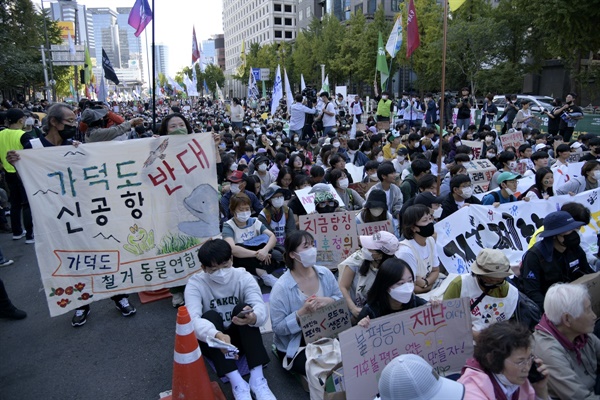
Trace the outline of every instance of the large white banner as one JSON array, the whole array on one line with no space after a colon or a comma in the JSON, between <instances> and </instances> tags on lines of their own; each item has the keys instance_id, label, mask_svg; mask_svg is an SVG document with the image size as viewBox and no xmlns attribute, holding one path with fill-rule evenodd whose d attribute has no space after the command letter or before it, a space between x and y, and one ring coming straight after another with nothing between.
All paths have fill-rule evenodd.
<instances>
[{"instance_id":1,"label":"large white banner","mask_svg":"<svg viewBox=\"0 0 600 400\"><path fill-rule=\"evenodd\" d=\"M512 266L517 266L521 261L530 240L536 230L543 225L543 220L548 213L559 210L562 205L567 202L577 202L583 204L591 210L592 218L590 225L583 227L581 231L582 237L582 247L587 248L594 254L598 252L597 241L597 234L600 230L600 201L598 197L600 189L595 189L573 196L554 196L547 200L532 200L528 202L522 201L503 204L496 208L492 206L472 205L464 207L435 225L437 236L438 256L448 272L461 274L471 272L470 266L475 260L478 253L484 248L492 248L502 250L510 260Z\"/></svg>"},{"instance_id":2,"label":"large white banner","mask_svg":"<svg viewBox=\"0 0 600 400\"><path fill-rule=\"evenodd\" d=\"M120 294L184 285L188 277L201 269L195 251L205 239L219 235L219 215L214 143L210 135L205 133L115 142L107 142L18 151L21 159L15 165L25 186L33 214L36 251L43 284L51 315L56 316L87 303Z\"/></svg>"}]
</instances>

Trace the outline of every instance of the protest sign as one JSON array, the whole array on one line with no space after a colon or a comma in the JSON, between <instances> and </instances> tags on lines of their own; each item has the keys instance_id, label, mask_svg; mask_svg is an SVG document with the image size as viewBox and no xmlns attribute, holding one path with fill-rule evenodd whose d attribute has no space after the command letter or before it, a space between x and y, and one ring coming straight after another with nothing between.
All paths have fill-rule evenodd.
<instances>
[{"instance_id":1,"label":"protest sign","mask_svg":"<svg viewBox=\"0 0 600 400\"><path fill-rule=\"evenodd\" d=\"M539 199L533 199L528 202L521 201L502 204L497 207L477 205L472 205L464 207L435 225L437 251L441 262L449 273L455 273L462 274L471 272L470 266L474 262L477 255L483 248L501 249L513 266L519 265L531 239L535 231L543 225L543 220L548 213L558 210L565 202L578 202L590 209L592 217L591 224L581 228L582 246L594 255L598 251L596 234L600 229L600 201L599 197L600 189L595 189L572 196L567 195L551 197L547 200Z\"/></svg>"},{"instance_id":2,"label":"protest sign","mask_svg":"<svg viewBox=\"0 0 600 400\"><path fill-rule=\"evenodd\" d=\"M40 272L51 315L56 316L88 303L120 294L184 285L190 275L201 270L194 252L206 238L220 235L214 144L210 135L194 134L127 141L84 144L77 146L60 146L19 151L20 159L16 166L25 186L36 226L35 243Z\"/></svg>"},{"instance_id":3,"label":"protest sign","mask_svg":"<svg viewBox=\"0 0 600 400\"><path fill-rule=\"evenodd\" d=\"M299 229L304 230L312 234L315 238L317 250L317 264L331 268L337 268L338 264L349 256L358 249L358 239L354 212L335 212L337 213L317 214L311 214L300 217L300 224Z\"/></svg>"},{"instance_id":4,"label":"protest sign","mask_svg":"<svg viewBox=\"0 0 600 400\"><path fill-rule=\"evenodd\" d=\"M462 145L465 145L470 147L472 151L473 157L474 160L480 159L483 147L483 143L484 142L480 141L461 140Z\"/></svg>"},{"instance_id":5,"label":"protest sign","mask_svg":"<svg viewBox=\"0 0 600 400\"><path fill-rule=\"evenodd\" d=\"M592 308L596 315L600 315L600 271L592 274L587 274L572 282L574 284L583 284L588 290L590 297Z\"/></svg>"},{"instance_id":6,"label":"protest sign","mask_svg":"<svg viewBox=\"0 0 600 400\"><path fill-rule=\"evenodd\" d=\"M350 163L347 163L345 167L346 169L350 174L352 178L353 182L357 183L362 181L364 172L364 166L360 166L360 167Z\"/></svg>"},{"instance_id":7,"label":"protest sign","mask_svg":"<svg viewBox=\"0 0 600 400\"><path fill-rule=\"evenodd\" d=\"M380 221L368 223L357 224L357 232L359 236L363 236L372 235L380 231L385 231L389 232L393 234L394 232L391 221L389 220L383 220L385 221Z\"/></svg>"},{"instance_id":8,"label":"protest sign","mask_svg":"<svg viewBox=\"0 0 600 400\"><path fill-rule=\"evenodd\" d=\"M465 167L473 185L474 191L475 194L487 192L489 183L493 176L496 171L496 168L490 160L486 159L474 159L468 163L464 164Z\"/></svg>"},{"instance_id":9,"label":"protest sign","mask_svg":"<svg viewBox=\"0 0 600 400\"><path fill-rule=\"evenodd\" d=\"M350 314L345 299L342 298L312 313L300 316L300 324L306 343L311 343L321 338L336 338L339 333L351 327Z\"/></svg>"},{"instance_id":10,"label":"protest sign","mask_svg":"<svg viewBox=\"0 0 600 400\"><path fill-rule=\"evenodd\" d=\"M444 301L437 307L427 305L402 312L371 320L368 329L358 326L343 332L339 335L344 371L344 377L347 400L372 399L378 393L378 380L384 367L394 358L402 354L416 354L425 359L441 377L460 372L466 361L473 354L473 343L469 299L464 298Z\"/></svg>"},{"instance_id":11,"label":"protest sign","mask_svg":"<svg viewBox=\"0 0 600 400\"><path fill-rule=\"evenodd\" d=\"M516 131L512 133L507 133L500 136L502 147L505 151L509 146L511 146L518 150L519 146L525 143L522 131Z\"/></svg>"},{"instance_id":12,"label":"protest sign","mask_svg":"<svg viewBox=\"0 0 600 400\"><path fill-rule=\"evenodd\" d=\"M313 187L306 187L306 188L295 191L296 195L300 200L302 205L308 214L315 211L315 207L314 200L315 193L309 193ZM329 184L329 191L333 194L335 198L339 203L339 207L343 207L346 206L335 190L331 184Z\"/></svg>"}]
</instances>

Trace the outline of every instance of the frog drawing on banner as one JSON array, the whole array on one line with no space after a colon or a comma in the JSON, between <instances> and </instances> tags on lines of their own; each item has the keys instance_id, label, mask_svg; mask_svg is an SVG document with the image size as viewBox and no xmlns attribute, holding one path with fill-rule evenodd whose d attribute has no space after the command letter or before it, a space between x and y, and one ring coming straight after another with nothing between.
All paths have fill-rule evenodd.
<instances>
[{"instance_id":1,"label":"frog drawing on banner","mask_svg":"<svg viewBox=\"0 0 600 400\"><path fill-rule=\"evenodd\" d=\"M123 247L125 250L137 256L139 256L155 247L154 238L154 231L152 230L149 232L142 228L140 228L135 224L129 228L131 232L128 236L127 240L128 244L125 244Z\"/></svg>"}]
</instances>

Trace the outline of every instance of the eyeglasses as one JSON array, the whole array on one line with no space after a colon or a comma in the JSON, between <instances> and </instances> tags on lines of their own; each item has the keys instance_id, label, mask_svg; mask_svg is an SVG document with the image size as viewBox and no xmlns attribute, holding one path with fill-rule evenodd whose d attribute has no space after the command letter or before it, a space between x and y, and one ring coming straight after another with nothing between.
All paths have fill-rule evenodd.
<instances>
[{"instance_id":1,"label":"eyeglasses","mask_svg":"<svg viewBox=\"0 0 600 400\"><path fill-rule=\"evenodd\" d=\"M317 204L317 206L322 208L325 207L329 206L333 206L336 204L332 201L328 202L321 202Z\"/></svg>"},{"instance_id":2,"label":"eyeglasses","mask_svg":"<svg viewBox=\"0 0 600 400\"><path fill-rule=\"evenodd\" d=\"M535 357L534 353L533 355L532 353L529 357L521 361L517 362L515 362L507 358L506 360L515 365L521 368L526 367L527 365L527 367L531 366L534 361Z\"/></svg>"}]
</instances>

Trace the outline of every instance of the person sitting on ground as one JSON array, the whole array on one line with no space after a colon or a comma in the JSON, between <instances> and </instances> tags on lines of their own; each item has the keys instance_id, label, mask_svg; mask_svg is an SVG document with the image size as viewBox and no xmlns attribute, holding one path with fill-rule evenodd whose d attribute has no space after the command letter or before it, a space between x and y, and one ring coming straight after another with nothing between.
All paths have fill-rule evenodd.
<instances>
[{"instance_id":1,"label":"person sitting on ground","mask_svg":"<svg viewBox=\"0 0 600 400\"><path fill-rule=\"evenodd\" d=\"M535 172L535 183L519 196L519 201L526 197L530 199L548 199L554 195L553 187L554 181L554 175L552 171L549 167L542 167Z\"/></svg>"},{"instance_id":2,"label":"person sitting on ground","mask_svg":"<svg viewBox=\"0 0 600 400\"><path fill-rule=\"evenodd\" d=\"M371 287L367 294L367 304L364 305L358 316L358 325L364 328L368 328L370 324L370 320L397 312L404 311L427 304L427 301L419 297L414 295L414 274L412 269L405 261L394 258L390 258L381 264Z\"/></svg>"},{"instance_id":3,"label":"person sitting on ground","mask_svg":"<svg viewBox=\"0 0 600 400\"><path fill-rule=\"evenodd\" d=\"M481 204L480 200L473 196L473 187L469 176L465 174L459 174L450 179L450 192L446 197L442 203L443 210L440 219L441 220L451 215L463 207L473 204Z\"/></svg>"},{"instance_id":4,"label":"person sitting on ground","mask_svg":"<svg viewBox=\"0 0 600 400\"><path fill-rule=\"evenodd\" d=\"M258 218L252 218L250 208L251 202L248 196L243 193L232 195L228 209L233 217L224 223L222 233L223 238L231 246L234 259L234 264L242 266L253 275L260 277L266 286L273 286L278 279L270 273L277 269L282 260L282 254L275 249L277 241L275 234L268 229Z\"/></svg>"},{"instance_id":5,"label":"person sitting on ground","mask_svg":"<svg viewBox=\"0 0 600 400\"><path fill-rule=\"evenodd\" d=\"M345 260L340 263L339 270L341 273L339 283L340 289L345 299L350 311L354 318L358 317L367 300L367 293L372 285L380 265L386 260L393 257L398 247L398 240L393 234L386 231L381 231L371 235L359 236L359 240L362 248L351 255Z\"/></svg>"},{"instance_id":6,"label":"person sitting on ground","mask_svg":"<svg viewBox=\"0 0 600 400\"><path fill-rule=\"evenodd\" d=\"M493 205L496 207L502 204L518 201L514 194L516 193L518 184L517 179L521 179L521 175L515 174L511 172L503 172L497 177L497 181L500 188L490 192L483 197L481 203L484 205ZM523 201L529 201L529 198L525 197Z\"/></svg>"},{"instance_id":7,"label":"person sitting on ground","mask_svg":"<svg viewBox=\"0 0 600 400\"><path fill-rule=\"evenodd\" d=\"M556 284L549 288L544 303L545 312L534 333L534 351L536 356L544 360L548 370L548 390L551 397L563 399L600 399L600 393L598 389L598 374L600 370L600 339L593 333L596 315L592 309L590 298L587 288L583 285L565 284Z\"/></svg>"},{"instance_id":8,"label":"person sitting on ground","mask_svg":"<svg viewBox=\"0 0 600 400\"><path fill-rule=\"evenodd\" d=\"M549 372L547 367L537 353L532 353L532 333L522 325L508 321L503 321L491 325L482 331L476 340L473 358L468 360L458 381L465 386L465 400L549 400L548 393L548 379ZM537 379L530 383L532 365Z\"/></svg>"},{"instance_id":9,"label":"person sitting on ground","mask_svg":"<svg viewBox=\"0 0 600 400\"><path fill-rule=\"evenodd\" d=\"M365 201L355 190L348 187L349 181L347 174L341 169L331 169L328 180L334 188L342 201L345 204L345 208L350 211L353 210L361 210Z\"/></svg>"},{"instance_id":10,"label":"person sitting on ground","mask_svg":"<svg viewBox=\"0 0 600 400\"><path fill-rule=\"evenodd\" d=\"M580 245L580 237L577 231L585 224L574 219L572 215L565 211L558 211L548 214L544 219L544 231L537 236L544 238L528 250L523 257L520 274L521 280L521 290L537 304L539 308L543 310L545 295L552 284L562 282L571 282L586 274L594 272L588 263L586 255Z\"/></svg>"},{"instance_id":11,"label":"person sitting on ground","mask_svg":"<svg viewBox=\"0 0 600 400\"><path fill-rule=\"evenodd\" d=\"M284 367L306 377L306 355L304 349L305 344L300 323L300 316L309 314L343 297L333 273L327 268L316 265L317 259L317 250L314 246L315 238L306 231L298 230L286 237L285 245L285 263L288 269L281 277L272 289L270 296L270 305L271 319L274 335L274 342L279 358L283 360Z\"/></svg>"},{"instance_id":12,"label":"person sitting on ground","mask_svg":"<svg viewBox=\"0 0 600 400\"><path fill-rule=\"evenodd\" d=\"M233 196L239 193L244 193L249 198L251 202L252 214L256 216L260 213L264 206L260 202L255 194L247 190L246 189L246 178L242 171L236 171L238 170L232 172L227 179L230 184L230 189L228 192L224 193L220 200L220 205L224 213L223 222L233 217L230 211L230 201Z\"/></svg>"},{"instance_id":13,"label":"person sitting on ground","mask_svg":"<svg viewBox=\"0 0 600 400\"><path fill-rule=\"evenodd\" d=\"M586 161L581 168L581 175L571 177L568 181L557 187L556 194L561 195L567 194L574 195L589 190L595 189L599 187L600 175L600 162L595 160L590 161Z\"/></svg>"},{"instance_id":14,"label":"person sitting on ground","mask_svg":"<svg viewBox=\"0 0 600 400\"><path fill-rule=\"evenodd\" d=\"M270 362L269 356L263 344L259 327L267 323L268 314L259 285L251 275L242 268L234 268L231 248L227 242L221 239L212 239L205 242L198 251L198 258L202 267L202 271L191 276L185 288L185 300L202 353L208 356L214 364L218 377L228 376L236 400L250 400L252 391L259 399L275 399L263 374L263 366ZM249 386L243 378L234 360L226 358L225 352L218 348L210 347L208 342L211 337L233 345L240 351L239 355L245 355L250 371L250 379Z\"/></svg>"},{"instance_id":15,"label":"person sitting on ground","mask_svg":"<svg viewBox=\"0 0 600 400\"><path fill-rule=\"evenodd\" d=\"M488 189L489 191L499 188L498 178L501 173L505 172L509 172L516 173L518 164L515 153L512 151L505 150L498 155L497 154L498 164L496 165L497 171L493 175L490 181Z\"/></svg>"},{"instance_id":16,"label":"person sitting on ground","mask_svg":"<svg viewBox=\"0 0 600 400\"><path fill-rule=\"evenodd\" d=\"M267 191L264 197L265 206L257 218L271 231L275 234L277 241L277 246L281 246L280 250L283 254L283 246L286 236L296 230L295 218L291 209L284 205L284 201L285 191L273 183Z\"/></svg>"},{"instance_id":17,"label":"person sitting on ground","mask_svg":"<svg viewBox=\"0 0 600 400\"><path fill-rule=\"evenodd\" d=\"M377 175L380 182L371 187L367 193L367 198L372 190L382 190L385 192L387 201L388 209L396 219L398 217L402 208L403 200L402 192L398 186L395 183L397 176L395 169L392 163L388 162L385 162L380 164L377 170Z\"/></svg>"}]
</instances>

